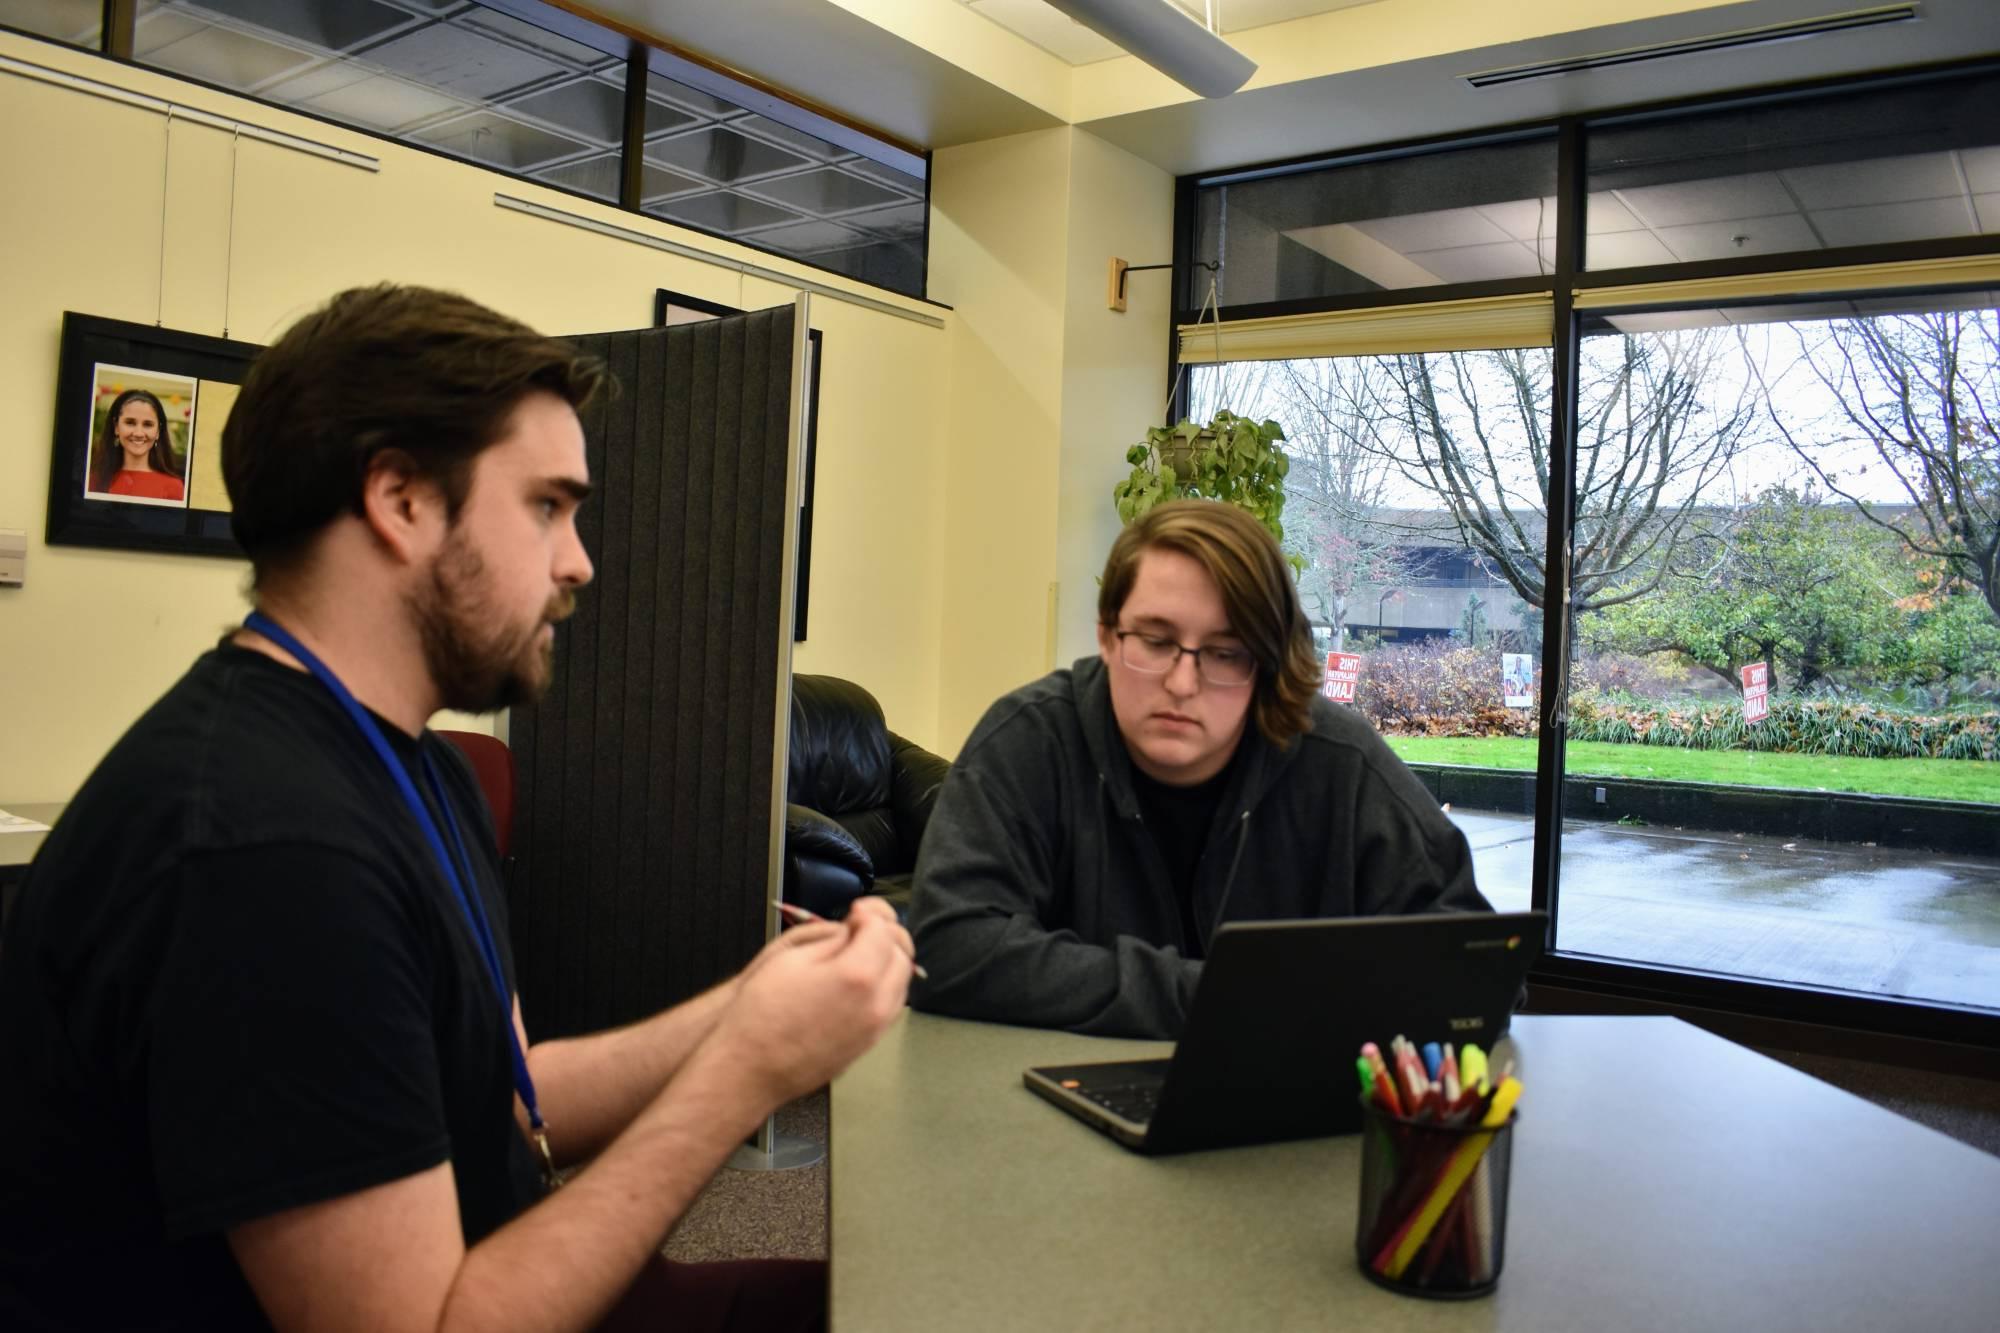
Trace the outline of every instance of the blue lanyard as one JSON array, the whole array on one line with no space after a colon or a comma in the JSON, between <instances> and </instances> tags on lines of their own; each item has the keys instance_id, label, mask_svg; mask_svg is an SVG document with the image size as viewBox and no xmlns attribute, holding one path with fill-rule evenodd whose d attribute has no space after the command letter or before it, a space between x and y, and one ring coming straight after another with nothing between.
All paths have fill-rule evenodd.
<instances>
[{"instance_id":1,"label":"blue lanyard","mask_svg":"<svg viewBox=\"0 0 2000 1333\"><path fill-rule=\"evenodd\" d=\"M550 1183L558 1182L535 1091L512 1015L512 999L499 959L496 942L476 891L470 858L434 765L428 755L421 755L425 778L451 836L450 852L406 765L396 756L375 720L328 667L289 632L258 610L247 617L243 625L283 648L309 670L338 701L387 768L403 800L422 832L467 921L499 999L511 1054L515 1089L523 1104Z\"/></svg>"}]
</instances>

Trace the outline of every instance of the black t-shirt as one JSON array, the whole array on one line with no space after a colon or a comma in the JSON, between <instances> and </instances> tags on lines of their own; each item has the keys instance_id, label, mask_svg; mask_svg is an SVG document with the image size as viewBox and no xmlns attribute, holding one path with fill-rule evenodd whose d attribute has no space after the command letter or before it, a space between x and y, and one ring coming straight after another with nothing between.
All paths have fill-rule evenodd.
<instances>
[{"instance_id":1,"label":"black t-shirt","mask_svg":"<svg viewBox=\"0 0 2000 1333\"><path fill-rule=\"evenodd\" d=\"M229 1226L452 1163L466 1242L475 1244L541 1195L534 1156L516 1126L506 1014L455 899L379 758L322 684L257 652L226 646L204 656L114 747L58 821L21 887L0 960L0 1328L268 1328L223 1236ZM431 758L463 835L511 990L512 964L490 817L468 767L450 744L427 732L417 741L379 721L407 764Z\"/></svg>"},{"instance_id":2,"label":"black t-shirt","mask_svg":"<svg viewBox=\"0 0 2000 1333\"><path fill-rule=\"evenodd\" d=\"M1163 856L1176 897L1185 944L1182 956L1193 959L1205 958L1205 949L1193 899L1193 885L1224 790L1236 762L1233 755L1229 764L1205 782L1191 786L1174 786L1159 782L1133 766L1132 777L1144 824Z\"/></svg>"}]
</instances>

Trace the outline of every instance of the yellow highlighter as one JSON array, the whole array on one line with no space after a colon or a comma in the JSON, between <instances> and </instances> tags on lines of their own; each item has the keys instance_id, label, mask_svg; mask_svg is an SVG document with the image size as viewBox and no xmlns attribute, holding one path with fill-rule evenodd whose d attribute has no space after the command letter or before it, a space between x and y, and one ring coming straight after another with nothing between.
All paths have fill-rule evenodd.
<instances>
[{"instance_id":1,"label":"yellow highlighter","mask_svg":"<svg viewBox=\"0 0 2000 1333\"><path fill-rule=\"evenodd\" d=\"M1437 1183L1421 1207L1375 1258L1375 1267L1387 1277L1397 1280L1426 1242L1449 1205L1475 1169L1495 1136L1488 1131L1469 1135L1454 1152ZM1521 1083L1510 1076L1502 1081L1481 1124L1485 1131L1505 1125L1521 1093Z\"/></svg>"},{"instance_id":2,"label":"yellow highlighter","mask_svg":"<svg viewBox=\"0 0 2000 1333\"><path fill-rule=\"evenodd\" d=\"M1459 1056L1459 1069L1462 1088L1483 1093L1487 1091L1488 1059L1478 1046L1467 1044L1461 1050Z\"/></svg>"}]
</instances>

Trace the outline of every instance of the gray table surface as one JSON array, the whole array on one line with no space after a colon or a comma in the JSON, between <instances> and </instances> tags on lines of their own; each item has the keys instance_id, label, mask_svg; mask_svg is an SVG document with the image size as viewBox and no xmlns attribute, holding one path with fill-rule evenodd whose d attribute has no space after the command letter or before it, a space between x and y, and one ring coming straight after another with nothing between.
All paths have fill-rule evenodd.
<instances>
[{"instance_id":1,"label":"gray table surface","mask_svg":"<svg viewBox=\"0 0 2000 1333\"><path fill-rule=\"evenodd\" d=\"M834 1333L891 1333L895 1330L1375 1330L1668 1331L1991 1333L2000 1323L2000 1160L1673 1018L1520 1015L1514 1023L1525 1090L1517 1124L1505 1269L1497 1293L1475 1302L1439 1303L1386 1293L1361 1277L1354 1260L1358 1136L1148 1159L1129 1152L1026 1091L1019 1074L1028 1065L1160 1055L1164 1046L970 1023L910 1013L832 1086L830 1288Z\"/></svg>"}]
</instances>

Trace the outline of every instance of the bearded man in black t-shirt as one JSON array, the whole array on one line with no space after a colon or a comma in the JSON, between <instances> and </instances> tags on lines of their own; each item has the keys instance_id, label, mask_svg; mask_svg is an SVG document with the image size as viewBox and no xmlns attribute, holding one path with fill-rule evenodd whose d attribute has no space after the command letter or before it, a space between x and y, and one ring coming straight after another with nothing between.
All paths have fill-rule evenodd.
<instances>
[{"instance_id":1,"label":"bearded man in black t-shirt","mask_svg":"<svg viewBox=\"0 0 2000 1333\"><path fill-rule=\"evenodd\" d=\"M821 1085L866 1049L902 1008L911 943L889 911L864 900L847 922L788 931L735 979L651 1020L612 1033L530 1045L521 1025L490 817L466 764L425 725L439 708L484 711L535 698L550 680L553 629L592 574L574 520L590 488L578 411L602 373L572 348L460 297L424 289L384 287L346 292L304 319L255 361L224 432L222 458L237 537L253 561L256 614L196 664L113 748L66 810L31 869L7 928L0 993L0 1328L578 1329L652 1312L675 1328L819 1326L825 1270L815 1263L661 1267L657 1246L711 1174L777 1104ZM592 1168L547 1194L542 1170L589 1157Z\"/></svg>"}]
</instances>

